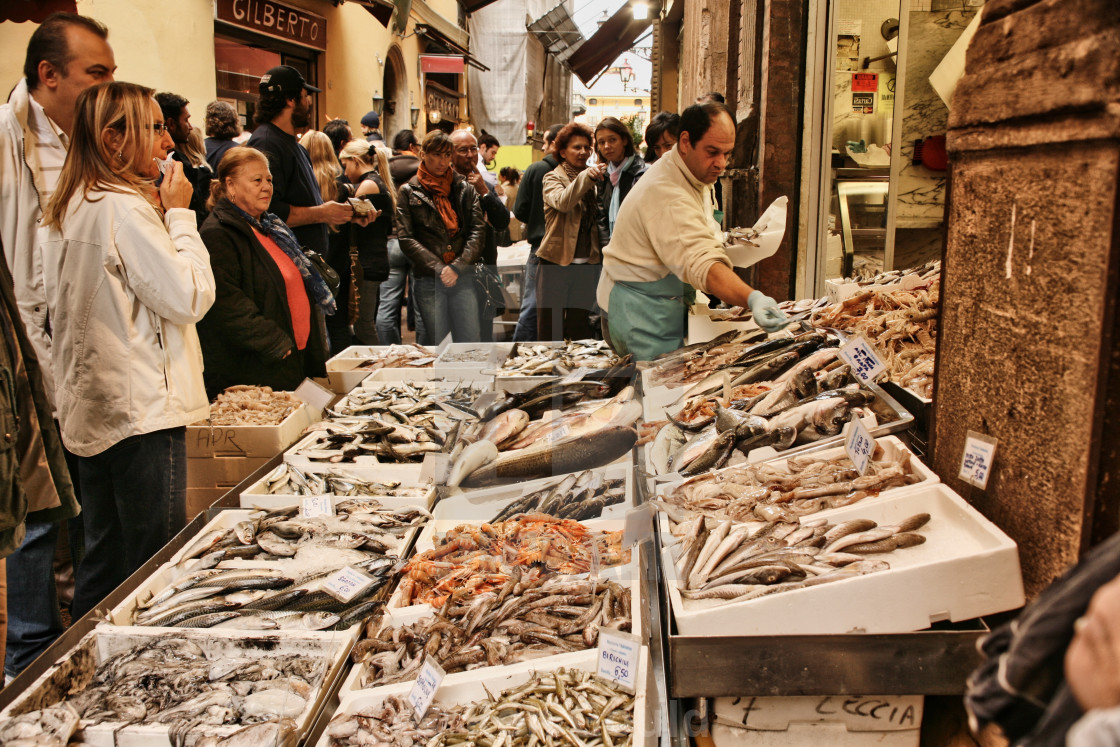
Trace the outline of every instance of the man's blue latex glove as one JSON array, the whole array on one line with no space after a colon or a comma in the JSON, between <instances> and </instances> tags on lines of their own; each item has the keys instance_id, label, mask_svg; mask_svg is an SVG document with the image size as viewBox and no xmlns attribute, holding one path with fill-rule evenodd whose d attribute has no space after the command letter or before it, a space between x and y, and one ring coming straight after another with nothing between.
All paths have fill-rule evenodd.
<instances>
[{"instance_id":1,"label":"man's blue latex glove","mask_svg":"<svg viewBox=\"0 0 1120 747\"><path fill-rule=\"evenodd\" d=\"M773 298L765 295L758 290L753 290L748 297L748 304L757 325L768 333L779 331L788 323L788 316L778 308L777 303Z\"/></svg>"}]
</instances>

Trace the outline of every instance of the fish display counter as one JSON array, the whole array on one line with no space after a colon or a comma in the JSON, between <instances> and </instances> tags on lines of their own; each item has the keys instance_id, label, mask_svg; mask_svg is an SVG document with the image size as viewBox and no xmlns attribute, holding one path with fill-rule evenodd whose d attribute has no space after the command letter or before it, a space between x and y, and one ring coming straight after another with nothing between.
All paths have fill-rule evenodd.
<instances>
[{"instance_id":1,"label":"fish display counter","mask_svg":"<svg viewBox=\"0 0 1120 747\"><path fill-rule=\"evenodd\" d=\"M36 744L66 744L70 739L101 747L172 747L186 743L240 745L289 743L307 732L327 696L329 684L341 676L351 644L307 635L186 630L170 633L160 630L143 631L100 628L88 634L0 712L0 743L10 744L21 738Z\"/></svg>"}]
</instances>

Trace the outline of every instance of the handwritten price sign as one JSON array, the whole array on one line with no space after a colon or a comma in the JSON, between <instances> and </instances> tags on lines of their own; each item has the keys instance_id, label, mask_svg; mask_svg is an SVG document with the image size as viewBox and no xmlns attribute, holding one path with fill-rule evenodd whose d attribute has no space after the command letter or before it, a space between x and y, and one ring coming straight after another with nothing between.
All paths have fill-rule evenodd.
<instances>
[{"instance_id":1,"label":"handwritten price sign","mask_svg":"<svg viewBox=\"0 0 1120 747\"><path fill-rule=\"evenodd\" d=\"M318 495L303 498L301 502L301 518L314 518L320 516L333 516L334 512L331 495Z\"/></svg>"},{"instance_id":2,"label":"handwritten price sign","mask_svg":"<svg viewBox=\"0 0 1120 747\"><path fill-rule=\"evenodd\" d=\"M959 478L982 490L986 490L998 443L996 439L973 431L968 431L959 474Z\"/></svg>"},{"instance_id":3,"label":"handwritten price sign","mask_svg":"<svg viewBox=\"0 0 1120 747\"><path fill-rule=\"evenodd\" d=\"M847 436L845 440L845 451L860 475L866 474L875 445L875 441L866 427L859 418L855 418L846 426Z\"/></svg>"},{"instance_id":4,"label":"handwritten price sign","mask_svg":"<svg viewBox=\"0 0 1120 747\"><path fill-rule=\"evenodd\" d=\"M863 383L870 383L884 371L886 367L867 340L860 335L837 351L840 358L849 364L854 375Z\"/></svg>"},{"instance_id":5,"label":"handwritten price sign","mask_svg":"<svg viewBox=\"0 0 1120 747\"><path fill-rule=\"evenodd\" d=\"M415 684L409 694L408 699L416 715L418 721L422 721L434 698L445 676L444 670L430 657L426 657Z\"/></svg>"},{"instance_id":6,"label":"handwritten price sign","mask_svg":"<svg viewBox=\"0 0 1120 747\"><path fill-rule=\"evenodd\" d=\"M326 578L322 585L323 590L345 603L351 601L374 582L374 578L351 566L346 566Z\"/></svg>"},{"instance_id":7,"label":"handwritten price sign","mask_svg":"<svg viewBox=\"0 0 1120 747\"><path fill-rule=\"evenodd\" d=\"M597 672L599 677L612 682L631 693L635 693L641 649L640 643L632 637L625 634L600 629L598 645Z\"/></svg>"}]
</instances>

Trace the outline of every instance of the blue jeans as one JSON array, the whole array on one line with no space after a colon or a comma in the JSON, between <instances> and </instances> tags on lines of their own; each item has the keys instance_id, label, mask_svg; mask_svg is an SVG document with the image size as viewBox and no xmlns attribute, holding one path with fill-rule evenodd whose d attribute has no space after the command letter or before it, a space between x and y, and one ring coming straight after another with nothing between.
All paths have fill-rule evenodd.
<instances>
[{"instance_id":1,"label":"blue jeans","mask_svg":"<svg viewBox=\"0 0 1120 747\"><path fill-rule=\"evenodd\" d=\"M60 523L35 523L27 522L25 540L7 559L7 602L8 620L4 668L5 676L16 676L35 660L63 631L54 572L54 559L60 531ZM81 555L80 529L82 520L80 515L67 524L74 568L78 567ZM77 482L77 457L68 452L64 452L71 477L80 503L80 492Z\"/></svg>"},{"instance_id":2,"label":"blue jeans","mask_svg":"<svg viewBox=\"0 0 1120 747\"><path fill-rule=\"evenodd\" d=\"M480 338L478 298L472 270L468 269L461 274L453 287L447 288L437 277L417 277L415 284L417 310L423 318L429 345L438 345L450 332L454 342L478 342Z\"/></svg>"},{"instance_id":3,"label":"blue jeans","mask_svg":"<svg viewBox=\"0 0 1120 747\"><path fill-rule=\"evenodd\" d=\"M514 342L532 341L537 340L537 275L539 267L539 261L534 247L527 260L522 283L520 314L513 338Z\"/></svg>"},{"instance_id":4,"label":"blue jeans","mask_svg":"<svg viewBox=\"0 0 1120 747\"><path fill-rule=\"evenodd\" d=\"M401 250L397 239L391 237L387 243L390 271L389 278L381 282L380 297L376 317L376 330L381 345L401 344L401 310L404 297L405 283L409 275L410 263Z\"/></svg>"},{"instance_id":5,"label":"blue jeans","mask_svg":"<svg viewBox=\"0 0 1120 747\"><path fill-rule=\"evenodd\" d=\"M178 427L129 437L96 456L80 458L79 471L82 496L86 552L78 571L73 616L75 620L93 608L163 547L186 524L186 428Z\"/></svg>"}]
</instances>

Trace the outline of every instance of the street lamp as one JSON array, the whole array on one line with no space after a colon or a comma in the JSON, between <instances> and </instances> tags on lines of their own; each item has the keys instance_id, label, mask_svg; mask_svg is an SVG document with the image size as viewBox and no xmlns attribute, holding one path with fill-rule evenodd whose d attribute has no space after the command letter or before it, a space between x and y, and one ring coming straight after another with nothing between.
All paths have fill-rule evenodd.
<instances>
[{"instance_id":1,"label":"street lamp","mask_svg":"<svg viewBox=\"0 0 1120 747\"><path fill-rule=\"evenodd\" d=\"M415 130L417 126L420 112L420 108L414 105L410 107L411 121L411 125L413 130Z\"/></svg>"},{"instance_id":2,"label":"street lamp","mask_svg":"<svg viewBox=\"0 0 1120 747\"><path fill-rule=\"evenodd\" d=\"M649 7L648 3L639 0L635 0L631 3L632 15L635 20L646 20L649 16Z\"/></svg>"},{"instance_id":3,"label":"street lamp","mask_svg":"<svg viewBox=\"0 0 1120 747\"><path fill-rule=\"evenodd\" d=\"M624 60L623 65L618 68L619 77L623 85L625 91L628 85L634 78L634 73L633 68L629 65L628 61Z\"/></svg>"}]
</instances>

